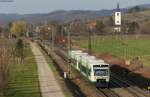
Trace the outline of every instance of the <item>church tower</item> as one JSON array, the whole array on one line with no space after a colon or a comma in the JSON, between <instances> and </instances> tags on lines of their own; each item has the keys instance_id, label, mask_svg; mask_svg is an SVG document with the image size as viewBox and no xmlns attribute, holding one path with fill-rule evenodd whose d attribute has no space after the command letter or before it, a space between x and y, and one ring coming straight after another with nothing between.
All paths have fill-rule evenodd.
<instances>
[{"instance_id":1,"label":"church tower","mask_svg":"<svg viewBox=\"0 0 150 97\"><path fill-rule=\"evenodd\" d=\"M119 1L117 4L117 9L115 11L115 26L114 30L117 32L121 32L121 11L119 7Z\"/></svg>"}]
</instances>

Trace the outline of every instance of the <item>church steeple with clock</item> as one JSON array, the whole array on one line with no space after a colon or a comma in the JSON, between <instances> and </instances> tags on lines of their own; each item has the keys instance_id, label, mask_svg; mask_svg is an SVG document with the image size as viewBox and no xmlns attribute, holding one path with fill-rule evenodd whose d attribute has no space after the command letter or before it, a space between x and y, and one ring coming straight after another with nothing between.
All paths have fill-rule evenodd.
<instances>
[{"instance_id":1,"label":"church steeple with clock","mask_svg":"<svg viewBox=\"0 0 150 97\"><path fill-rule=\"evenodd\" d=\"M117 4L117 8L115 12L115 29L117 32L121 32L121 11L119 7L119 1Z\"/></svg>"}]
</instances>

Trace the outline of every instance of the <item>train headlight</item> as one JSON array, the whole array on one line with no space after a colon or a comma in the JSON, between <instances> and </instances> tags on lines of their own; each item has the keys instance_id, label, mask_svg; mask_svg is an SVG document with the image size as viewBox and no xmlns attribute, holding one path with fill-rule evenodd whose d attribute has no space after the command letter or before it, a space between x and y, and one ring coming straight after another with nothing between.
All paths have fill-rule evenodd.
<instances>
[{"instance_id":1,"label":"train headlight","mask_svg":"<svg viewBox=\"0 0 150 97\"><path fill-rule=\"evenodd\" d=\"M109 78L106 78L106 82L109 82Z\"/></svg>"}]
</instances>

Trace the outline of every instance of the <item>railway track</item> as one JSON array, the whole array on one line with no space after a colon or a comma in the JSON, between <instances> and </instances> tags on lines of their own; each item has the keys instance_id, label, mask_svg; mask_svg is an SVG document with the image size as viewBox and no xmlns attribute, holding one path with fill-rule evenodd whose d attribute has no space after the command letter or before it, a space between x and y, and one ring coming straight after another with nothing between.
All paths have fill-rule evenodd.
<instances>
[{"instance_id":1,"label":"railway track","mask_svg":"<svg viewBox=\"0 0 150 97\"><path fill-rule=\"evenodd\" d=\"M133 87L130 83L129 85L130 82L127 82L120 79L122 78L120 78L115 74L111 73L114 75L112 76L113 80L112 81L116 84L114 85L120 86L118 87L122 88L128 92L132 95L134 96L132 97L150 97L150 93L144 90L143 90L136 86L134 85ZM108 97L121 97L113 91L109 89L99 89L99 91L103 92L105 96L106 95ZM67 60L67 55L65 56L66 53L62 51L61 52L61 57L63 52L64 56L62 57L66 62ZM58 50L57 53L59 52ZM59 54L60 56L60 53Z\"/></svg>"},{"instance_id":2,"label":"railway track","mask_svg":"<svg viewBox=\"0 0 150 97\"><path fill-rule=\"evenodd\" d=\"M97 92L96 97L121 97L119 96L114 92L108 89L98 89L94 87L94 86L90 84L90 85L89 88L91 86L95 88L93 94L94 93ZM66 62L67 62L67 54L63 51L62 50L60 54L60 50L59 52L58 49L54 49L56 50L54 52L59 56L61 56L61 60L62 59ZM82 96L81 96L79 91L77 90L74 91L75 95L74 93L75 97L84 97ZM89 97L95 97L94 94L92 95L94 96L86 96ZM88 86L89 84L84 84L84 86ZM83 75L81 80L80 78L81 81L82 79L87 80L85 79L84 79ZM47 49L48 49L48 47L44 47ZM91 82L85 81L89 83ZM48 53L48 52L47 51L47 53ZM67 64L68 63L66 63L66 64Z\"/></svg>"},{"instance_id":3,"label":"railway track","mask_svg":"<svg viewBox=\"0 0 150 97\"><path fill-rule=\"evenodd\" d=\"M132 83L131 85L131 82L127 81L128 80L123 80L115 74L113 73L111 74L113 75L112 78L113 80L112 81L117 85L120 87L122 87L127 91L131 93L134 97L150 97L150 93L149 92L142 89L141 89Z\"/></svg>"},{"instance_id":4,"label":"railway track","mask_svg":"<svg viewBox=\"0 0 150 97\"><path fill-rule=\"evenodd\" d=\"M99 91L103 93L106 97L120 97L118 94L113 91L109 89L105 88L106 89L98 89Z\"/></svg>"},{"instance_id":5,"label":"railway track","mask_svg":"<svg viewBox=\"0 0 150 97\"><path fill-rule=\"evenodd\" d=\"M97 91L102 93L106 96L104 97L120 97L118 94L109 89L105 88L106 89L99 89L101 88L97 89ZM67 62L67 56L66 52L59 49L58 51L58 48L56 48L55 54L56 53L60 56L61 56L62 59Z\"/></svg>"},{"instance_id":6,"label":"railway track","mask_svg":"<svg viewBox=\"0 0 150 97\"><path fill-rule=\"evenodd\" d=\"M147 91L143 90L136 86L130 83L129 81L125 82L125 80L123 80L117 76L118 75L112 73L112 79L113 79L112 81L114 85L120 88L125 91L126 91L131 95L133 95L130 97L150 97L150 93ZM98 92L98 95L96 96L101 97L128 97L126 96L122 96L117 93L114 91L112 90L114 89L96 89L96 92ZM68 61L67 59L67 55L66 51L63 50L56 47L55 48L54 52L59 56L66 62ZM49 48L48 45L44 48L48 49ZM78 95L78 90L77 93Z\"/></svg>"},{"instance_id":7,"label":"railway track","mask_svg":"<svg viewBox=\"0 0 150 97\"><path fill-rule=\"evenodd\" d=\"M80 73L79 75L76 71L76 73L72 73L72 79L66 80L67 86L71 84L72 85L73 83L73 88L71 85L71 89L70 87L72 93L74 97L107 97L109 96L105 96L102 92L98 91L95 87L90 84L89 83L88 81L84 80L84 78L80 76ZM67 71L67 67L66 63L67 65L66 61L63 60L65 59L61 59L63 58L53 52L50 52L49 54L52 59L55 63L56 68L60 70L58 71L61 72L61 75L63 71ZM44 51L46 51L47 54L48 52L46 49L49 47L43 47L44 45L39 45L42 46L42 49L44 49ZM74 72L73 70L72 72ZM82 95L83 94L85 95Z\"/></svg>"}]
</instances>

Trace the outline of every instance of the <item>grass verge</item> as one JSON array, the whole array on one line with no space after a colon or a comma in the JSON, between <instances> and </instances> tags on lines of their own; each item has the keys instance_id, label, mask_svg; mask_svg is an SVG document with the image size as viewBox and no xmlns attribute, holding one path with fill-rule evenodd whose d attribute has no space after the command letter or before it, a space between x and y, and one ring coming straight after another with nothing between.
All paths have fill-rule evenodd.
<instances>
[{"instance_id":1,"label":"grass verge","mask_svg":"<svg viewBox=\"0 0 150 97\"><path fill-rule=\"evenodd\" d=\"M8 86L5 91L5 97L41 97L39 85L37 70L37 67L35 59L30 47L30 45L27 45L25 48L26 56L24 62L24 63L19 64L15 64L11 66L10 74L9 75Z\"/></svg>"}]
</instances>

